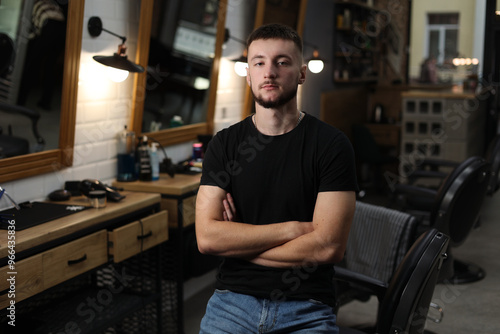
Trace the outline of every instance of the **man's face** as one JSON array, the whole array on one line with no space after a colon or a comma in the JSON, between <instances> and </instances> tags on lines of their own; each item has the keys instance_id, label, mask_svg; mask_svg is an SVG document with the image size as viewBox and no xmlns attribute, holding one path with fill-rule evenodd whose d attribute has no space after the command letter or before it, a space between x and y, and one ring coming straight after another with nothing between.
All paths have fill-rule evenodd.
<instances>
[{"instance_id":1,"label":"man's face","mask_svg":"<svg viewBox=\"0 0 500 334\"><path fill-rule=\"evenodd\" d=\"M305 76L306 66L302 64L302 58L299 51L293 42L288 40L274 39L260 39L252 42L249 47L248 54L248 63L247 82L251 88L254 99L258 104L265 108L277 108L282 106L289 102L296 96L298 84L302 84L305 80Z\"/></svg>"}]
</instances>

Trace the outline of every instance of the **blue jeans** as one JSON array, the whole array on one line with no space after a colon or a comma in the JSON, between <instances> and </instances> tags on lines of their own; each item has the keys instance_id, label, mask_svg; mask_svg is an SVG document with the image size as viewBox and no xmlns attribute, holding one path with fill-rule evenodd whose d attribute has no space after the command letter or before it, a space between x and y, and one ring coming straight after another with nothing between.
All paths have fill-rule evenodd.
<instances>
[{"instance_id":1,"label":"blue jeans","mask_svg":"<svg viewBox=\"0 0 500 334\"><path fill-rule=\"evenodd\" d=\"M333 309L329 306L316 301L279 301L257 298L224 290L216 290L208 303L206 313L201 322L200 334L219 334L223 333L232 334L267 333L296 333L307 334L323 333L334 334L339 332L336 323L336 316Z\"/></svg>"}]
</instances>

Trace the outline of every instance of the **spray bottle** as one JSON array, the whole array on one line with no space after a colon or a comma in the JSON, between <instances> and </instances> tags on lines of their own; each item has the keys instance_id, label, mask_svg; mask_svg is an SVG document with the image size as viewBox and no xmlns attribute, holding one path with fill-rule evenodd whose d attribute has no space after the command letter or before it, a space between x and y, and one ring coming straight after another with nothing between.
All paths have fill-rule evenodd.
<instances>
[{"instance_id":1,"label":"spray bottle","mask_svg":"<svg viewBox=\"0 0 500 334\"><path fill-rule=\"evenodd\" d=\"M154 181L159 179L160 167L160 162L158 154L158 143L152 143L151 148L150 146L150 151L151 173L151 179Z\"/></svg>"},{"instance_id":2,"label":"spray bottle","mask_svg":"<svg viewBox=\"0 0 500 334\"><path fill-rule=\"evenodd\" d=\"M137 180L137 176L135 150L135 132L127 130L127 126L124 126L124 130L118 133L118 137L117 158L118 161L117 166L117 181L127 182Z\"/></svg>"}]
</instances>

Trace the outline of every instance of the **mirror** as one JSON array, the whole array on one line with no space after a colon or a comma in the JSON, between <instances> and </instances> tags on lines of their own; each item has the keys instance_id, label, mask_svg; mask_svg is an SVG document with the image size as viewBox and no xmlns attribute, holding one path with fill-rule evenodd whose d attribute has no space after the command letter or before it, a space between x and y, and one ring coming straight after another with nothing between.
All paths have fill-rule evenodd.
<instances>
[{"instance_id":1,"label":"mirror","mask_svg":"<svg viewBox=\"0 0 500 334\"><path fill-rule=\"evenodd\" d=\"M418 88L450 88L454 85L459 85L466 89L475 90L482 71L483 62L484 25L486 18L486 2L482 1L477 2L461 1L453 6L442 4L431 3L431 0L411 2L410 50L409 55L409 77L410 83Z\"/></svg>"},{"instance_id":2,"label":"mirror","mask_svg":"<svg viewBox=\"0 0 500 334\"><path fill-rule=\"evenodd\" d=\"M0 26L4 37L10 33L14 51L11 56L23 55L28 62L16 59L15 67L11 61L8 68L0 68L7 75L0 79L9 89L0 100L1 124L4 128L4 136L8 135L8 125L3 125L4 121L19 115L27 116L33 110L37 110L36 114L40 114L38 125L38 135L44 139L35 141L36 131L32 131L29 123L27 129L23 127L20 135L26 134L30 141L28 153L0 159L0 183L55 171L72 164L75 126L77 91L84 7L85 0L62 2L66 4L64 9L66 33L62 38L65 42L65 49L52 58L52 63L60 63L62 67L60 71L61 82L54 87L61 86L60 93L54 91L50 100L50 111L34 108L37 104L47 107L40 95L36 96L37 89L44 85L23 85L23 71L27 74L23 67L33 65L40 67L41 56L31 59L28 50L29 44L26 39L30 32L31 23L26 25L25 21L31 22L33 7L43 1L26 0L7 3L12 4L9 8L6 3L0 4L0 11L5 10L8 20L2 18ZM51 118L50 123L56 123L60 125L57 130L53 129L44 132L43 125L45 120ZM47 79L57 79L58 69L54 69L47 75ZM14 33L4 26L15 18L15 21L8 26L15 27ZM16 9L18 15L9 15L11 8ZM24 102L24 107L11 103L16 101ZM43 76L38 74L34 77L39 79ZM43 113L52 115L44 117ZM31 99L23 99L27 95ZM18 132L11 131L17 136ZM45 70L49 66L43 66Z\"/></svg>"},{"instance_id":3,"label":"mirror","mask_svg":"<svg viewBox=\"0 0 500 334\"><path fill-rule=\"evenodd\" d=\"M135 84L134 107L132 115L132 129L137 134L143 134L153 138L163 145L171 145L197 139L198 134L212 134L219 65L224 37L227 0L142 0L137 54L136 61L148 70L144 73L137 75Z\"/></svg>"}]
</instances>

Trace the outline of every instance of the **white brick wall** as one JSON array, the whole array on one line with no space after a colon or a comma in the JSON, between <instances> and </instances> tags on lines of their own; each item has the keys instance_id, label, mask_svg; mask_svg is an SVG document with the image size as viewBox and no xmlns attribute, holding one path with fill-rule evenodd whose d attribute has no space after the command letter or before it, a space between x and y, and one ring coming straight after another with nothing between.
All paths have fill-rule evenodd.
<instances>
[{"instance_id":1,"label":"white brick wall","mask_svg":"<svg viewBox=\"0 0 500 334\"><path fill-rule=\"evenodd\" d=\"M97 39L90 36L87 29L88 19L92 16L98 16L102 19L104 28L127 36L128 56L133 61L136 50L137 32L140 0L86 0L85 7L76 122L74 157L73 166L64 170L1 184L17 202L42 200L52 191L63 187L65 181L97 178L110 183L116 176L116 134L130 121L133 74L123 83L113 83L103 75L102 66L91 58L96 54L113 54L121 40L104 32ZM245 79L234 74L232 61L224 59L221 63L215 120L218 129L240 120L245 84ZM246 38L248 22L242 19L248 12L249 1L231 0L226 21L229 28L233 31L241 31L243 36L237 36L242 39ZM191 153L191 142L166 148L167 153L174 162L188 158ZM222 55L231 59L243 51L243 45L235 44ZM0 201L0 209L12 206L3 197ZM226 117L222 119L222 108L226 109Z\"/></svg>"}]
</instances>

